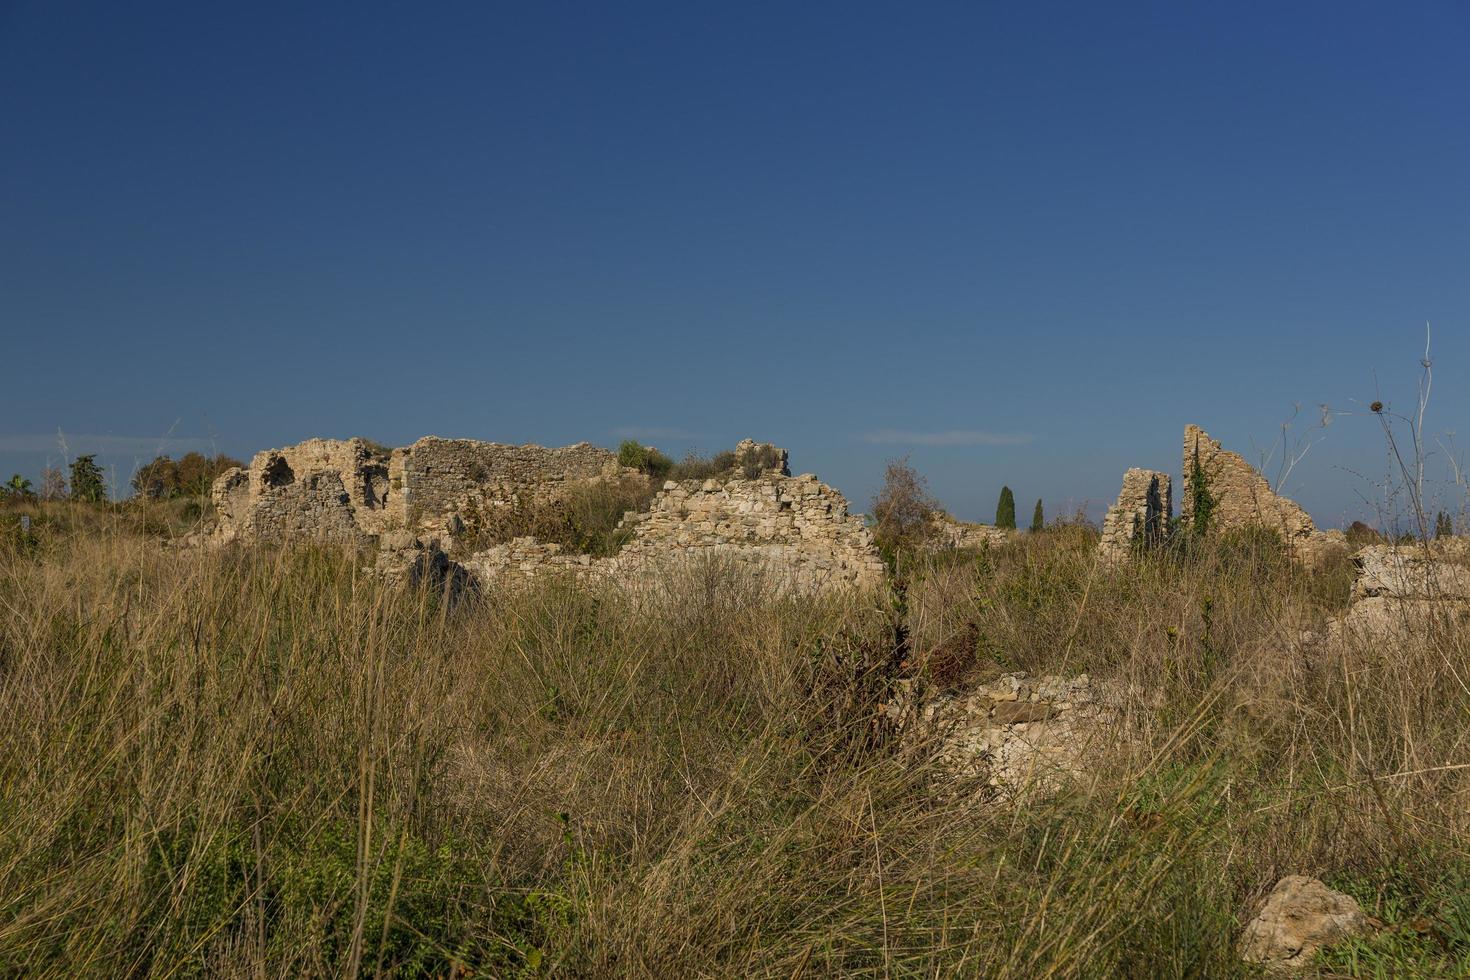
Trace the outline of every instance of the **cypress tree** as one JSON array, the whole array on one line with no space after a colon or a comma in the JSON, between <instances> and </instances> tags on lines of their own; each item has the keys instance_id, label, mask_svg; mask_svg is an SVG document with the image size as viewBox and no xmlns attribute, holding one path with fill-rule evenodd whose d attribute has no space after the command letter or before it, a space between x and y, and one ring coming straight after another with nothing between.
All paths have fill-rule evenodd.
<instances>
[{"instance_id":1,"label":"cypress tree","mask_svg":"<svg viewBox=\"0 0 1470 980\"><path fill-rule=\"evenodd\" d=\"M1044 529L1044 517L1042 500L1038 499L1035 505L1030 530L1035 533Z\"/></svg>"},{"instance_id":2,"label":"cypress tree","mask_svg":"<svg viewBox=\"0 0 1470 980\"><path fill-rule=\"evenodd\" d=\"M996 515L995 526L1006 529L1016 529L1016 523L1014 494L1008 486L1003 486L998 502Z\"/></svg>"}]
</instances>

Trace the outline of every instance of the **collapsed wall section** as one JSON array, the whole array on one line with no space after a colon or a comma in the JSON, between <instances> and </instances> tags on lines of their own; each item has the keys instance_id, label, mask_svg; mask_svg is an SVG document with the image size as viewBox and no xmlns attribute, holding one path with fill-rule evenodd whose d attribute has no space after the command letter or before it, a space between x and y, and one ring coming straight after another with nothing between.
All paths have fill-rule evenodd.
<instances>
[{"instance_id":1,"label":"collapsed wall section","mask_svg":"<svg viewBox=\"0 0 1470 980\"><path fill-rule=\"evenodd\" d=\"M993 525L959 521L947 513L939 512L932 515L930 522L930 535L926 543L931 549L940 551L978 549L1006 544L1017 532Z\"/></svg>"}]
</instances>

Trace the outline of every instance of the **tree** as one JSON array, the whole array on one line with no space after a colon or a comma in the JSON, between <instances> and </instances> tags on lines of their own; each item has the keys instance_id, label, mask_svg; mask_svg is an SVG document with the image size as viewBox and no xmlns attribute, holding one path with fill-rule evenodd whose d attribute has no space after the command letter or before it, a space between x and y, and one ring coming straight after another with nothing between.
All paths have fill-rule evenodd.
<instances>
[{"instance_id":1,"label":"tree","mask_svg":"<svg viewBox=\"0 0 1470 980\"><path fill-rule=\"evenodd\" d=\"M169 456L160 455L138 469L131 480L131 486L137 496L149 499L163 499L174 496L177 492L179 483L178 466Z\"/></svg>"},{"instance_id":2,"label":"tree","mask_svg":"<svg viewBox=\"0 0 1470 980\"><path fill-rule=\"evenodd\" d=\"M96 463L94 455L84 455L76 458L70 465L71 500L98 503L107 500L107 493L102 470Z\"/></svg>"},{"instance_id":3,"label":"tree","mask_svg":"<svg viewBox=\"0 0 1470 980\"><path fill-rule=\"evenodd\" d=\"M1453 522L1449 514L1441 510L1437 515L1435 525L1435 538L1444 538L1453 536Z\"/></svg>"},{"instance_id":4,"label":"tree","mask_svg":"<svg viewBox=\"0 0 1470 980\"><path fill-rule=\"evenodd\" d=\"M1011 529L1016 529L1015 503L1013 492L1008 486L1003 486L998 502L995 523L996 528Z\"/></svg>"},{"instance_id":5,"label":"tree","mask_svg":"<svg viewBox=\"0 0 1470 980\"><path fill-rule=\"evenodd\" d=\"M874 539L887 559L895 562L902 553L914 553L934 531L933 519L940 510L939 504L930 494L925 480L903 457L887 462L883 485L871 503L874 521Z\"/></svg>"},{"instance_id":6,"label":"tree","mask_svg":"<svg viewBox=\"0 0 1470 980\"><path fill-rule=\"evenodd\" d=\"M48 465L42 469L42 485L40 493L42 500L51 501L61 500L67 498L67 488L64 474L58 469Z\"/></svg>"},{"instance_id":7,"label":"tree","mask_svg":"<svg viewBox=\"0 0 1470 980\"><path fill-rule=\"evenodd\" d=\"M17 473L13 475L7 483L0 490L0 494L11 500L30 500L36 498L32 486L32 482Z\"/></svg>"},{"instance_id":8,"label":"tree","mask_svg":"<svg viewBox=\"0 0 1470 980\"><path fill-rule=\"evenodd\" d=\"M205 496L216 478L230 468L243 466L239 461L221 454L210 458L196 452L190 452L177 461L166 455L160 455L137 470L130 483L136 495L150 499L167 499L184 496Z\"/></svg>"},{"instance_id":9,"label":"tree","mask_svg":"<svg viewBox=\"0 0 1470 980\"><path fill-rule=\"evenodd\" d=\"M1192 531L1195 536L1202 538L1209 532L1216 501L1210 487L1210 482L1199 459L1197 448L1191 463L1188 482L1191 508L1190 513Z\"/></svg>"},{"instance_id":10,"label":"tree","mask_svg":"<svg viewBox=\"0 0 1470 980\"><path fill-rule=\"evenodd\" d=\"M1043 503L1041 499L1038 499L1034 509L1030 529L1033 532L1038 532L1044 530L1044 520Z\"/></svg>"}]
</instances>

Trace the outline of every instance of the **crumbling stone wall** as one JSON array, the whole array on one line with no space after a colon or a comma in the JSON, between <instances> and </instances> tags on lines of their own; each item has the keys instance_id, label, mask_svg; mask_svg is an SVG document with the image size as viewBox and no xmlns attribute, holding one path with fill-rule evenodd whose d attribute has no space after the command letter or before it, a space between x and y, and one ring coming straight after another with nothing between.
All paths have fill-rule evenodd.
<instances>
[{"instance_id":1,"label":"crumbling stone wall","mask_svg":"<svg viewBox=\"0 0 1470 980\"><path fill-rule=\"evenodd\" d=\"M622 473L614 453L585 442L561 448L549 448L536 445L515 445L428 436L394 453L395 468L402 483L405 523L415 526L435 524L446 515L463 509L512 503L529 494L544 499L554 498L574 482L617 477Z\"/></svg>"},{"instance_id":2,"label":"crumbling stone wall","mask_svg":"<svg viewBox=\"0 0 1470 980\"><path fill-rule=\"evenodd\" d=\"M1193 529L1196 520L1197 474L1201 474L1212 503L1206 529L1211 533L1254 526L1262 527L1278 532L1290 548L1313 535L1316 529L1311 517L1294 502L1275 493L1264 478L1238 454L1226 450L1197 426L1189 425L1185 427L1183 463L1184 489L1181 510L1184 525Z\"/></svg>"},{"instance_id":3,"label":"crumbling stone wall","mask_svg":"<svg viewBox=\"0 0 1470 980\"><path fill-rule=\"evenodd\" d=\"M218 477L211 491L219 518L219 535L223 538L278 539L291 536L360 540L391 526L397 496L390 484L389 461L362 439L340 440L310 439L295 446L256 453L247 471L235 467Z\"/></svg>"},{"instance_id":4,"label":"crumbling stone wall","mask_svg":"<svg viewBox=\"0 0 1470 980\"><path fill-rule=\"evenodd\" d=\"M430 539L459 558L455 537L467 529L460 513L526 499L552 500L583 481L643 477L619 466L614 453L583 443L558 449L426 437L385 457L364 440L310 440L299 445L257 454L248 470L235 469L221 476L214 486L219 540L325 536L367 543L376 540L384 552L426 551ZM695 558L731 559L772 577L780 586L807 592L838 586L875 586L886 574L869 532L840 493L809 475L789 477L786 450L745 440L736 448L736 466L722 479L666 483L645 513L627 513L622 524L631 538L619 554L603 559L563 553L558 546L526 537L462 558L463 565L485 584L522 580L552 573L634 579ZM379 564L386 570L405 564L389 553Z\"/></svg>"},{"instance_id":5,"label":"crumbling stone wall","mask_svg":"<svg viewBox=\"0 0 1470 980\"><path fill-rule=\"evenodd\" d=\"M213 495L219 517L217 537L275 539L293 535L344 537L364 540L405 528L437 526L461 507L511 503L523 494L556 495L573 482L620 474L614 454L586 443L558 448L424 437L409 447L396 449L386 456L363 439L340 440L312 439L290 447L257 453L247 470L232 469L215 481Z\"/></svg>"},{"instance_id":6,"label":"crumbling stone wall","mask_svg":"<svg viewBox=\"0 0 1470 980\"><path fill-rule=\"evenodd\" d=\"M632 532L629 542L615 555L604 558L566 554L556 545L525 537L476 553L464 563L483 582L510 585L549 575L567 575L579 580L609 578L634 587L703 562L728 563L762 577L779 589L808 594L839 588L872 588L884 582L885 570L869 532L840 493L809 475L787 477L772 469L760 478L667 482L653 500L648 512L626 514L622 526Z\"/></svg>"},{"instance_id":7,"label":"crumbling stone wall","mask_svg":"<svg viewBox=\"0 0 1470 980\"><path fill-rule=\"evenodd\" d=\"M1122 488L1116 502L1107 512L1104 518L1099 546L1100 555L1106 562L1126 562L1134 553L1135 545L1151 547L1163 542L1168 535L1170 518L1172 514L1172 490L1170 476L1165 473L1139 468L1130 468L1125 473Z\"/></svg>"},{"instance_id":8,"label":"crumbling stone wall","mask_svg":"<svg viewBox=\"0 0 1470 980\"><path fill-rule=\"evenodd\" d=\"M929 546L935 550L977 549L1006 544L1016 532L992 525L958 521L946 513L938 513L932 519Z\"/></svg>"},{"instance_id":9,"label":"crumbling stone wall","mask_svg":"<svg viewBox=\"0 0 1470 980\"><path fill-rule=\"evenodd\" d=\"M808 474L792 478L773 473L756 479L667 482L647 512L624 518L634 529L633 538L615 558L622 570L629 573L664 562L671 556L687 558L712 555L748 563L783 579L781 584L806 592L833 586L871 587L883 581L885 570L870 533L859 518L849 513L847 501L839 492Z\"/></svg>"}]
</instances>

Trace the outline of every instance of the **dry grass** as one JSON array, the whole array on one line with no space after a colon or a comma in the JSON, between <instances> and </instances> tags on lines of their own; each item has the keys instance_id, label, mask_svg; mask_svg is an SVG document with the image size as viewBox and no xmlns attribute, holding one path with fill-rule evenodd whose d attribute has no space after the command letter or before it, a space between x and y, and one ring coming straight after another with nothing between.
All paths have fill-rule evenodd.
<instances>
[{"instance_id":1,"label":"dry grass","mask_svg":"<svg viewBox=\"0 0 1470 980\"><path fill-rule=\"evenodd\" d=\"M659 602L557 584L447 609L434 595L393 588L357 568L355 557L321 549L201 552L164 549L118 517L56 519L21 546L10 514L0 523L0 966L5 975L451 976L1243 976L1229 949L1241 915L1282 873L1321 874L1400 927L1340 952L1324 967L1340 973L1450 975L1470 965L1466 785L1468 693L1464 637L1433 635L1397 648L1299 650L1294 638L1342 602L1344 569L1308 576L1279 561L1262 542L1230 542L1118 572L1096 567L1083 529L1032 536L985 556L957 556L913 571L903 614L917 650L973 625L977 652L949 681L1000 669L1091 673L1134 684L1146 742L1068 793L1012 809L952 798L924 757L901 753L874 715L900 670L896 611L880 601L784 599L719 566L674 584Z\"/></svg>"}]
</instances>

